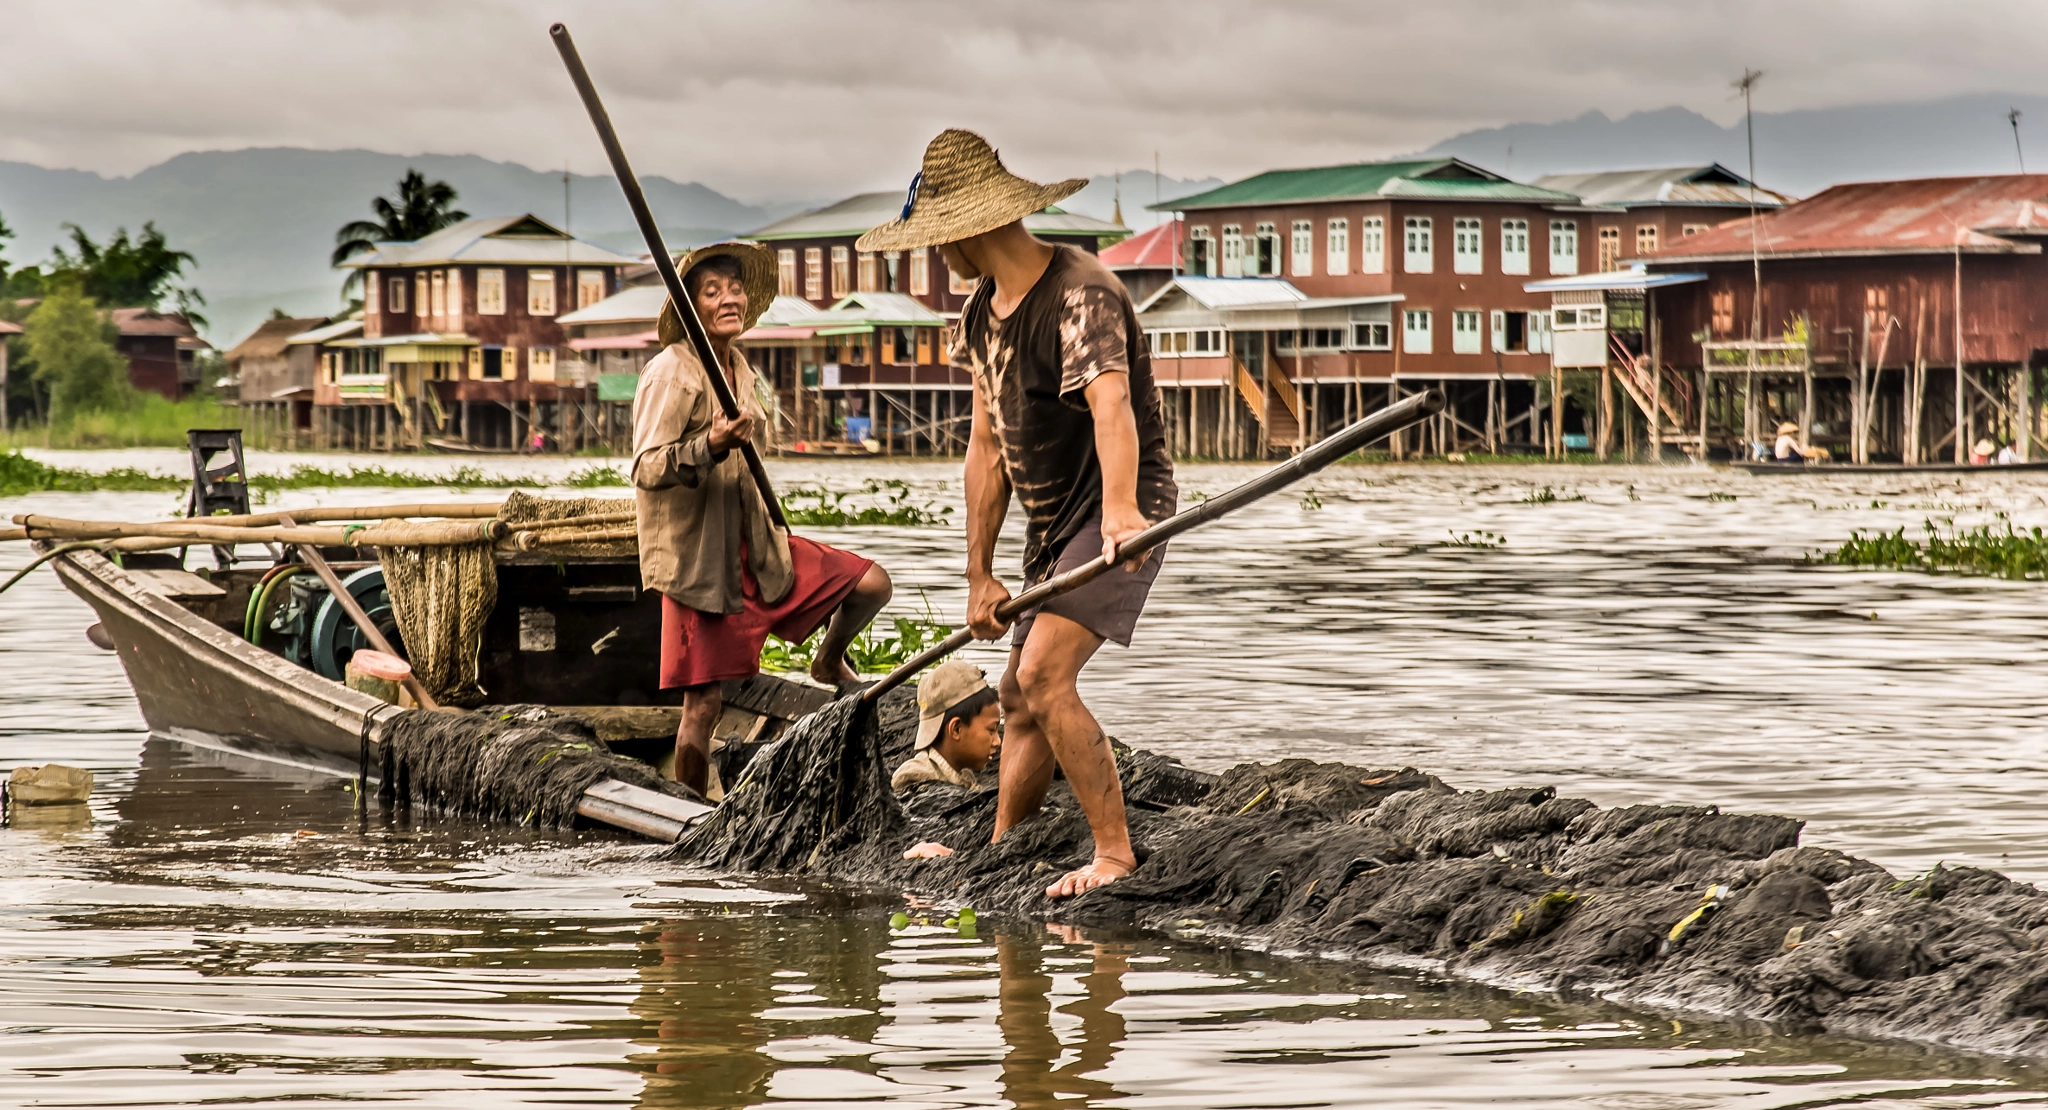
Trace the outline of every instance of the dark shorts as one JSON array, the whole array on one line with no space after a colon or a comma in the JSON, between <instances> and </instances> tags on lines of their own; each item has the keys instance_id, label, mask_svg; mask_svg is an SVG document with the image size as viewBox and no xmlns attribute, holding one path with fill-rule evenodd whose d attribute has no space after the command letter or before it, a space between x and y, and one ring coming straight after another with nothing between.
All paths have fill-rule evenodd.
<instances>
[{"instance_id":1,"label":"dark shorts","mask_svg":"<svg viewBox=\"0 0 2048 1110\"><path fill-rule=\"evenodd\" d=\"M1101 638L1128 648L1136 625L1164 559L1165 547L1154 549L1136 572L1119 565L1070 593L1055 598L1021 615L1012 627L1011 642L1013 649L1024 643L1039 612L1052 613L1073 621ZM1098 518L1089 520L1062 548L1052 572L1054 576L1099 560L1103 544Z\"/></svg>"}]
</instances>

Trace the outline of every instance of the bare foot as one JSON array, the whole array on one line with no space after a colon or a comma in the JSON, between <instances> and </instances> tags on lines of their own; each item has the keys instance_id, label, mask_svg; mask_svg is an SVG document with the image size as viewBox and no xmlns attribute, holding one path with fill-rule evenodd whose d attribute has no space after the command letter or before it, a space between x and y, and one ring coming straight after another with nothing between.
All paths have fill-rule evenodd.
<instances>
[{"instance_id":1,"label":"bare foot","mask_svg":"<svg viewBox=\"0 0 2048 1110\"><path fill-rule=\"evenodd\" d=\"M815 659L809 670L810 676L819 683L836 688L840 683L858 680L858 673L850 666L842 652L835 660L829 660L821 656Z\"/></svg>"},{"instance_id":2,"label":"bare foot","mask_svg":"<svg viewBox=\"0 0 2048 1110\"><path fill-rule=\"evenodd\" d=\"M1046 897L1051 898L1062 898L1071 897L1110 883L1127 876L1135 870L1135 863L1098 856L1087 866L1070 872L1046 889Z\"/></svg>"},{"instance_id":3,"label":"bare foot","mask_svg":"<svg viewBox=\"0 0 2048 1110\"><path fill-rule=\"evenodd\" d=\"M924 841L917 844L904 852L902 858L906 860L940 858L952 855L954 851L941 843L929 841Z\"/></svg>"}]
</instances>

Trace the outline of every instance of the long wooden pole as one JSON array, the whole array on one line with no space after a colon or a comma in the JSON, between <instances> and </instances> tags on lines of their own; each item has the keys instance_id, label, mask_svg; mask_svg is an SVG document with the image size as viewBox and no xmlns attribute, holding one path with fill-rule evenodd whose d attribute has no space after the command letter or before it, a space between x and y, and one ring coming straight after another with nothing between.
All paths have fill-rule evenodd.
<instances>
[{"instance_id":1,"label":"long wooden pole","mask_svg":"<svg viewBox=\"0 0 2048 1110\"><path fill-rule=\"evenodd\" d=\"M652 263L667 290L727 420L738 419L739 406L691 298L687 294L662 235L596 89L565 25L555 22L549 32L606 151L618 183L652 257ZM754 443L744 441L739 448L773 522L786 530L787 522Z\"/></svg>"},{"instance_id":2,"label":"long wooden pole","mask_svg":"<svg viewBox=\"0 0 2048 1110\"><path fill-rule=\"evenodd\" d=\"M1386 435L1442 411L1445 401L1442 391L1432 387L1374 413L1247 482L1142 531L1120 546L1113 561L1098 559L1054 577L1012 597L997 608L996 617L1007 624L1029 610L1088 583L1117 564L1142 556L1178 535L1223 516L1286 487ZM964 627L904 663L861 693L863 700L872 701L973 640L972 631Z\"/></svg>"}]
</instances>

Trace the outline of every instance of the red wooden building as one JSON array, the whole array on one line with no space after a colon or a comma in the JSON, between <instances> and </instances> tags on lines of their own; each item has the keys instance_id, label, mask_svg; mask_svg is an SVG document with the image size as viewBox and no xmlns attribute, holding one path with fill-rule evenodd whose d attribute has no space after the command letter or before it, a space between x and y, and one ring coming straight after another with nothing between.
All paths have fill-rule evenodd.
<instances>
[{"instance_id":1,"label":"red wooden building","mask_svg":"<svg viewBox=\"0 0 2048 1110\"><path fill-rule=\"evenodd\" d=\"M473 446L517 447L536 429L563 443L579 439L579 406L591 400L578 358L569 357L559 315L600 302L618 289L620 271L635 260L571 236L533 215L468 219L416 242L387 243L344 264L363 271L365 296L361 335L323 344L323 372L316 386L317 430L331 442L365 448L417 445L436 436L454 436Z\"/></svg>"},{"instance_id":2,"label":"red wooden building","mask_svg":"<svg viewBox=\"0 0 2048 1110\"><path fill-rule=\"evenodd\" d=\"M144 307L114 308L110 315L117 332L116 348L129 363L129 380L136 388L155 392L174 402L192 392L199 383L198 353L210 348L183 314L165 313Z\"/></svg>"}]
</instances>

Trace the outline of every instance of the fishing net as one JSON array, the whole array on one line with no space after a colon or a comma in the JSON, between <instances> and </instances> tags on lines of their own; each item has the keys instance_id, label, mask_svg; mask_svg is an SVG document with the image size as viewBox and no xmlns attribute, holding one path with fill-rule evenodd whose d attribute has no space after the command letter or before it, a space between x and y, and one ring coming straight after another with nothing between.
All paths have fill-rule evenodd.
<instances>
[{"instance_id":1,"label":"fishing net","mask_svg":"<svg viewBox=\"0 0 2048 1110\"><path fill-rule=\"evenodd\" d=\"M538 535L545 537L533 548L554 555L635 559L638 553L637 540L633 537L634 524L629 520L546 530ZM507 497L497 517L515 528L551 521L635 512L635 503L632 499L596 498L541 498L517 490Z\"/></svg>"},{"instance_id":2,"label":"fishing net","mask_svg":"<svg viewBox=\"0 0 2048 1110\"><path fill-rule=\"evenodd\" d=\"M485 623L497 599L497 576L490 542L457 545L379 546L379 559L409 661L416 678L438 702L466 708L480 704L486 696L477 679Z\"/></svg>"},{"instance_id":3,"label":"fishing net","mask_svg":"<svg viewBox=\"0 0 2048 1110\"><path fill-rule=\"evenodd\" d=\"M648 764L612 754L585 720L541 706L517 705L482 708L464 715L414 711L395 717L384 732L382 780L389 795L458 816L536 826L566 827L574 823L578 801L588 788L610 778L674 796L699 800L687 788L664 779Z\"/></svg>"}]
</instances>

